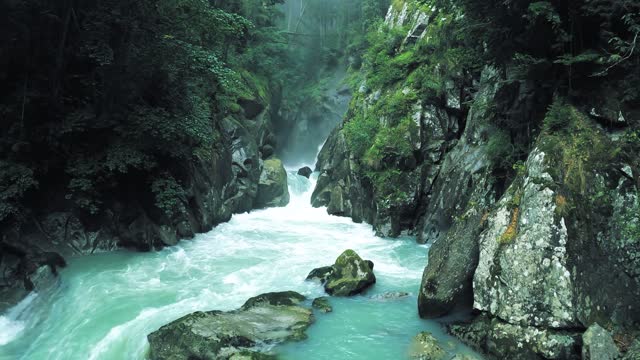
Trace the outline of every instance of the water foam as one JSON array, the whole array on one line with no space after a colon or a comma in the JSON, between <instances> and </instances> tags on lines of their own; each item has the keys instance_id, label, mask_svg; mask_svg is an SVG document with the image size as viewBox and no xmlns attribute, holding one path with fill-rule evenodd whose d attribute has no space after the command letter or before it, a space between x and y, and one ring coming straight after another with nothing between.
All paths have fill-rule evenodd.
<instances>
[{"instance_id":1,"label":"water foam","mask_svg":"<svg viewBox=\"0 0 640 360\"><path fill-rule=\"evenodd\" d=\"M12 308L8 310L6 314L0 317L0 347L7 344L18 338L25 329L26 325L26 321L22 320L25 312L37 297L37 293L32 292L18 304Z\"/></svg>"}]
</instances>

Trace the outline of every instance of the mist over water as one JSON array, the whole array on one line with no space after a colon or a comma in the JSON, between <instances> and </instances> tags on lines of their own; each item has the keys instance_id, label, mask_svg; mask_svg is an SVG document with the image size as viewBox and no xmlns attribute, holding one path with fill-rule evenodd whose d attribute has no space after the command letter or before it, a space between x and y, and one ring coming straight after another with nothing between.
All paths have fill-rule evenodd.
<instances>
[{"instance_id":1,"label":"mist over water","mask_svg":"<svg viewBox=\"0 0 640 360\"><path fill-rule=\"evenodd\" d=\"M229 310L237 308L248 298L264 292L294 290L312 298L324 295L321 285L303 280L312 268L331 264L343 250L350 248L374 262L378 283L364 295L348 298L330 298L335 312L328 314L316 314L317 322L308 330L309 340L274 349L284 359L405 359L410 339L420 331L430 330L446 341L451 351L467 351L460 344L443 334L438 323L418 319L416 307L416 295L428 248L416 244L413 238L389 239L375 237L369 225L352 223L350 219L327 215L325 209L313 209L308 203L314 182L289 171L289 183L292 199L288 207L263 210L234 216L230 222L220 225L210 232L158 252L140 253L120 251L70 259L68 267L61 272L58 284L40 294L33 294L0 318L0 360L144 359L148 348L146 335L163 325L186 314L200 310ZM392 301L378 301L370 297L386 291L408 291L412 296Z\"/></svg>"}]
</instances>

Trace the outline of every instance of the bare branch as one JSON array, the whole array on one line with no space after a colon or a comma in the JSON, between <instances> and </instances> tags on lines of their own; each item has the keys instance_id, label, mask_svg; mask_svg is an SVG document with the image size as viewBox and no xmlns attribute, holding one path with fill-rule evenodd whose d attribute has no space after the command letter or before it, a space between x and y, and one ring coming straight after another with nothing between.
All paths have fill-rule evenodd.
<instances>
[{"instance_id":1,"label":"bare branch","mask_svg":"<svg viewBox=\"0 0 640 360\"><path fill-rule=\"evenodd\" d=\"M608 72L610 70L624 61L628 60L633 54L634 50L635 50L636 44L637 39L640 32L636 32L634 39L632 43L632 46L628 54L613 64L608 67L604 70L600 72L590 75L590 77L597 77L606 75Z\"/></svg>"}]
</instances>

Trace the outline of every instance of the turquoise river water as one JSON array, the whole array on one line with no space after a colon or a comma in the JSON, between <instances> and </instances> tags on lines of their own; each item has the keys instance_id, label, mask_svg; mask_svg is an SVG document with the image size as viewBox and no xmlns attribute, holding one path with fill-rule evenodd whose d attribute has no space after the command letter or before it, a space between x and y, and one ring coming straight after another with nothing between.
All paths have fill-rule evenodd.
<instances>
[{"instance_id":1,"label":"turquoise river water","mask_svg":"<svg viewBox=\"0 0 640 360\"><path fill-rule=\"evenodd\" d=\"M416 244L413 238L388 239L375 237L369 225L353 223L350 219L326 215L325 209L314 209L308 204L313 182L289 172L291 202L287 207L263 210L234 216L230 222L220 225L210 232L158 252L142 253L120 251L70 259L68 267L61 271L57 284L38 293L33 293L15 307L0 317L0 360L95 360L145 359L148 350L147 335L162 325L191 312L199 310L229 310L239 307L248 298L264 292L294 290L311 298L324 295L320 284L303 281L312 268L331 264L343 250L350 248L374 262L377 284L362 295L349 298L330 298L335 312L316 315L316 322L309 328L307 340L278 347L272 350L285 360L361 359L374 360L408 359L411 339L422 330L432 332L450 354L473 352L444 333L439 323L420 319L417 314L416 296L427 257L428 247ZM375 295L389 291L408 291L410 296L393 300L376 300Z\"/></svg>"}]
</instances>

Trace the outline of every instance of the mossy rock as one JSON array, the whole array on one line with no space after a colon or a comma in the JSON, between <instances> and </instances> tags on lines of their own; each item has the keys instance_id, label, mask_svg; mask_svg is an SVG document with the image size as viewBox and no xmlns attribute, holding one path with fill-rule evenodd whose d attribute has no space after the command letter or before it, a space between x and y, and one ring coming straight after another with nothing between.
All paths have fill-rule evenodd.
<instances>
[{"instance_id":1,"label":"mossy rock","mask_svg":"<svg viewBox=\"0 0 640 360\"><path fill-rule=\"evenodd\" d=\"M281 161L276 158L271 158L264 161L262 172L260 176L257 195L255 201L255 208L284 207L289 203L290 197L288 190L287 174Z\"/></svg>"},{"instance_id":2,"label":"mossy rock","mask_svg":"<svg viewBox=\"0 0 640 360\"><path fill-rule=\"evenodd\" d=\"M411 359L420 360L437 360L444 359L446 355L445 351L440 345L435 337L430 333L426 332L422 332L414 338L410 348L409 353Z\"/></svg>"},{"instance_id":3,"label":"mossy rock","mask_svg":"<svg viewBox=\"0 0 640 360\"><path fill-rule=\"evenodd\" d=\"M328 313L333 311L333 309L329 302L329 301L327 297L320 297L315 299L314 299L312 303L312 307L324 313Z\"/></svg>"},{"instance_id":4,"label":"mossy rock","mask_svg":"<svg viewBox=\"0 0 640 360\"><path fill-rule=\"evenodd\" d=\"M251 298L246 301L241 308L241 310L247 310L253 307L264 305L283 306L293 306L298 305L305 300L306 300L305 296L293 291L286 291L284 292L272 292L259 295Z\"/></svg>"},{"instance_id":5,"label":"mossy rock","mask_svg":"<svg viewBox=\"0 0 640 360\"><path fill-rule=\"evenodd\" d=\"M324 285L325 291L329 294L335 296L351 296L361 293L377 281L373 272L373 262L367 260L363 260L354 250L346 250L337 258L335 263L331 266L314 269L307 277L308 280L315 279L319 279Z\"/></svg>"},{"instance_id":6,"label":"mossy rock","mask_svg":"<svg viewBox=\"0 0 640 360\"><path fill-rule=\"evenodd\" d=\"M322 282L320 283L325 283L327 279L335 270L333 266L324 266L326 267L322 267L314 269L310 272L306 278L306 280L318 280Z\"/></svg>"},{"instance_id":7,"label":"mossy rock","mask_svg":"<svg viewBox=\"0 0 640 360\"><path fill-rule=\"evenodd\" d=\"M301 294L289 292L263 294L250 299L238 310L226 312L219 311L197 312L190 314L163 326L158 330L148 335L151 360L186 360L193 359L210 360L223 358L242 359L274 359L271 355L260 353L258 347L266 344L273 345L289 341L302 340L306 338L305 330L313 323L312 310L296 305L305 299Z\"/></svg>"}]
</instances>

